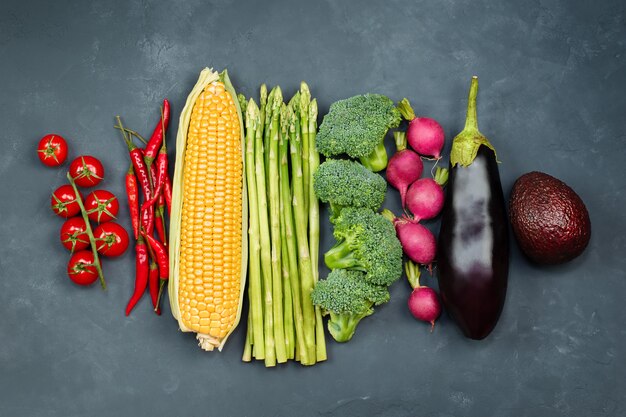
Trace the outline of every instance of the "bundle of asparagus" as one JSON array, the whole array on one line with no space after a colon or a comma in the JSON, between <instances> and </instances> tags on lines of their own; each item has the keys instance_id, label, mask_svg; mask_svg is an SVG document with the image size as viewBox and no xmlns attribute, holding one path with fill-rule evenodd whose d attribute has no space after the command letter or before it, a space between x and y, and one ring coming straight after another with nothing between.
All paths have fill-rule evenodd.
<instances>
[{"instance_id":1,"label":"bundle of asparagus","mask_svg":"<svg viewBox=\"0 0 626 417\"><path fill-rule=\"evenodd\" d=\"M312 177L319 164L319 155L315 148L315 137L317 130L317 101L311 97L307 84L302 82L299 90L288 103L284 103L281 88L276 86L268 94L265 84L260 88L260 106L252 99L239 98L245 112L246 172L249 212L249 247L248 292L249 306L248 325L243 356L243 361L263 360L268 367L294 359L307 366L326 359L326 347L321 311L312 304L310 294L318 279L319 239L319 204L313 189Z\"/></svg>"}]
</instances>

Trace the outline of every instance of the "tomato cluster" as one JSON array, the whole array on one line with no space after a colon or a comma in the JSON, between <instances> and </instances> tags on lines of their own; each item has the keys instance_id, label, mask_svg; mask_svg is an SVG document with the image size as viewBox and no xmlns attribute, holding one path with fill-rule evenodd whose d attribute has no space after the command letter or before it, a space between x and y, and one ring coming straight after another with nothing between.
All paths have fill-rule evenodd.
<instances>
[{"instance_id":1,"label":"tomato cluster","mask_svg":"<svg viewBox=\"0 0 626 417\"><path fill-rule=\"evenodd\" d=\"M84 199L77 187L87 188L97 186L104 179L104 167L98 159L88 154L76 158L70 163L68 176L71 183L60 186L51 194L51 210L59 216L66 219L60 230L60 240L64 247L70 251L72 255L67 267L67 272L70 279L78 285L92 285L100 276L100 265L98 255L113 257L121 256L129 246L129 235L123 227L113 221L119 212L119 203L117 197L108 190L100 189L90 192ZM43 164L50 167L60 166L67 159L68 147L64 138L56 134L48 134L40 140L37 150L37 155ZM93 231L90 222L97 224Z\"/></svg>"}]
</instances>

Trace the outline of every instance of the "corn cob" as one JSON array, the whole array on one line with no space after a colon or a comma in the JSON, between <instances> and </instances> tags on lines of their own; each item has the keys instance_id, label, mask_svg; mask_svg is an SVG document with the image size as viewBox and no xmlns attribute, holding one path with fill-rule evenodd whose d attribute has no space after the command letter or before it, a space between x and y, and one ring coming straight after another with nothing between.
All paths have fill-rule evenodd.
<instances>
[{"instance_id":1,"label":"corn cob","mask_svg":"<svg viewBox=\"0 0 626 417\"><path fill-rule=\"evenodd\" d=\"M190 94L180 117L174 178L170 233L170 268L173 272L169 284L169 293L172 312L183 332L195 332L200 345L204 350L222 349L227 339L239 322L244 291L247 265L247 197L245 189L242 118L238 99L226 72L219 74L209 69L204 69Z\"/></svg>"}]
</instances>

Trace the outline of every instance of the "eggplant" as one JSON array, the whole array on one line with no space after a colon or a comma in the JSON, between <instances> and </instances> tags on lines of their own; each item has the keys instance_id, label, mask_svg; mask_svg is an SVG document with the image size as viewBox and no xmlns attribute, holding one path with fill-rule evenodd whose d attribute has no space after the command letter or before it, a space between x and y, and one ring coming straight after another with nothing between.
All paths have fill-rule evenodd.
<instances>
[{"instance_id":1,"label":"eggplant","mask_svg":"<svg viewBox=\"0 0 626 417\"><path fill-rule=\"evenodd\" d=\"M471 81L465 127L463 131L454 138L450 158L449 176L438 241L437 259L440 291L445 309L468 338L479 340L489 335L496 325L502 311L506 296L509 261L509 247L508 222L495 149L488 140L478 129L476 110L476 100L478 89L478 79L475 75Z\"/></svg>"}]
</instances>

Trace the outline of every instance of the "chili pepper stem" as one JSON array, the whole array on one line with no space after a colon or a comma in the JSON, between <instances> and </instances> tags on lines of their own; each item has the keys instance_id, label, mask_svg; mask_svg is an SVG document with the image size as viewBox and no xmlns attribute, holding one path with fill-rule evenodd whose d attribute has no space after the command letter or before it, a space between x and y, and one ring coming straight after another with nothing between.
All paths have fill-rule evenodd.
<instances>
[{"instance_id":1,"label":"chili pepper stem","mask_svg":"<svg viewBox=\"0 0 626 417\"><path fill-rule=\"evenodd\" d=\"M126 143L128 147L129 151L135 149L136 147L132 142L132 140L126 136L126 129L123 127L120 116L116 116L116 119L118 123L117 127L116 125L115 127L119 129L122 135L124 140Z\"/></svg>"},{"instance_id":2,"label":"chili pepper stem","mask_svg":"<svg viewBox=\"0 0 626 417\"><path fill-rule=\"evenodd\" d=\"M142 137L139 133L131 129L127 128L123 128L124 131L129 134L136 137L138 139L143 143L145 144L147 143L146 139ZM118 129L122 129L120 127L116 125L114 128Z\"/></svg>"},{"instance_id":3,"label":"chili pepper stem","mask_svg":"<svg viewBox=\"0 0 626 417\"><path fill-rule=\"evenodd\" d=\"M82 201L81 196L75 183L69 172L68 171L67 176L70 183L73 188L76 195L76 200L80 208L82 216L86 226L86 232L88 236L90 241L90 245L94 256L94 260L95 266L98 272L99 279L103 290L106 290L106 284L101 266L101 263L98 255L97 248L96 239L93 233L86 210Z\"/></svg>"},{"instance_id":4,"label":"chili pepper stem","mask_svg":"<svg viewBox=\"0 0 626 417\"><path fill-rule=\"evenodd\" d=\"M163 293L163 290L167 281L168 280L161 279L160 282L159 286L159 290L156 303L156 308L155 306L154 310L156 313L159 309L161 297Z\"/></svg>"}]
</instances>

